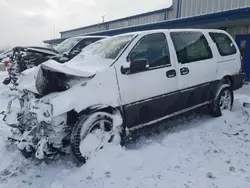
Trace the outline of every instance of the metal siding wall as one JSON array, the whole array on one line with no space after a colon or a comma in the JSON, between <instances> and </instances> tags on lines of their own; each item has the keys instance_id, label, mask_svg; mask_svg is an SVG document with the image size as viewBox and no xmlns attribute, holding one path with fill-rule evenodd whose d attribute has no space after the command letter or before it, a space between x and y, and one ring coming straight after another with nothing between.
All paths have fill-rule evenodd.
<instances>
[{"instance_id":1,"label":"metal siding wall","mask_svg":"<svg viewBox=\"0 0 250 188\"><path fill-rule=\"evenodd\" d=\"M246 5L246 0L240 0L239 3L239 7L242 8L240 7L245 7Z\"/></svg>"},{"instance_id":2,"label":"metal siding wall","mask_svg":"<svg viewBox=\"0 0 250 188\"><path fill-rule=\"evenodd\" d=\"M119 21L113 21L115 22L101 24L97 26L95 25L90 27L77 29L77 30L62 32L61 35L62 38L66 37L70 37L88 33L101 31L121 28L139 25L151 23L155 23L160 21L164 21L165 19L165 14L169 14L169 12L162 11L162 12L149 15L145 15L132 18Z\"/></svg>"},{"instance_id":3,"label":"metal siding wall","mask_svg":"<svg viewBox=\"0 0 250 188\"><path fill-rule=\"evenodd\" d=\"M231 0L231 9L233 9L237 7L238 5L238 0Z\"/></svg>"},{"instance_id":4,"label":"metal siding wall","mask_svg":"<svg viewBox=\"0 0 250 188\"><path fill-rule=\"evenodd\" d=\"M198 1L196 4L196 8L195 15L200 15L201 13L201 7L203 6L201 1L199 0Z\"/></svg>"},{"instance_id":5,"label":"metal siding wall","mask_svg":"<svg viewBox=\"0 0 250 188\"><path fill-rule=\"evenodd\" d=\"M231 35L234 39L236 35L246 34L250 34L250 26L248 25L242 25L244 26L231 27L227 29L227 31L230 35L231 33Z\"/></svg>"},{"instance_id":6,"label":"metal siding wall","mask_svg":"<svg viewBox=\"0 0 250 188\"><path fill-rule=\"evenodd\" d=\"M201 3L201 8L200 6L201 10L200 8L200 14L204 14L206 6L205 8L204 4L206 0L202 0ZM194 15L194 14L193 13L193 15Z\"/></svg>"},{"instance_id":7,"label":"metal siding wall","mask_svg":"<svg viewBox=\"0 0 250 188\"><path fill-rule=\"evenodd\" d=\"M175 18L180 17L180 14L179 10L181 10L181 1L177 0L172 0L172 5L173 9L169 11L166 12L167 15L166 16L168 20L177 19ZM165 12L164 14L164 20L165 18ZM178 13L179 15L177 15Z\"/></svg>"},{"instance_id":8,"label":"metal siding wall","mask_svg":"<svg viewBox=\"0 0 250 188\"><path fill-rule=\"evenodd\" d=\"M87 33L101 31L106 30L106 26L104 25L98 25L100 26L95 26L87 28L84 28L80 29L67 32L65 32L61 33L61 36L62 38L75 36Z\"/></svg>"},{"instance_id":9,"label":"metal siding wall","mask_svg":"<svg viewBox=\"0 0 250 188\"><path fill-rule=\"evenodd\" d=\"M196 0L192 0L192 4L191 2L190 7L189 9L190 11L190 15L193 13L195 13L195 10Z\"/></svg>"},{"instance_id":10,"label":"metal siding wall","mask_svg":"<svg viewBox=\"0 0 250 188\"><path fill-rule=\"evenodd\" d=\"M189 7L189 6L191 2L191 0L186 0L186 17L189 17L190 12Z\"/></svg>"},{"instance_id":11,"label":"metal siding wall","mask_svg":"<svg viewBox=\"0 0 250 188\"><path fill-rule=\"evenodd\" d=\"M210 0L208 3L208 13L213 13L213 7L214 9L213 5L214 6L213 2L214 4L213 0Z\"/></svg>"},{"instance_id":12,"label":"metal siding wall","mask_svg":"<svg viewBox=\"0 0 250 188\"><path fill-rule=\"evenodd\" d=\"M247 7L249 7L250 5L250 0L180 0L182 1L181 10L181 17L188 17L197 15L208 14L210 13L223 11L240 8Z\"/></svg>"},{"instance_id":13,"label":"metal siding wall","mask_svg":"<svg viewBox=\"0 0 250 188\"><path fill-rule=\"evenodd\" d=\"M144 24L153 23L166 20L165 19L165 12L160 12L162 13L156 13L151 15L139 16L135 18L114 22L107 24L109 25L108 28L110 29L114 29L127 27L132 26Z\"/></svg>"},{"instance_id":14,"label":"metal siding wall","mask_svg":"<svg viewBox=\"0 0 250 188\"><path fill-rule=\"evenodd\" d=\"M185 12L186 14L185 9L185 1L183 1L181 0L181 6L180 13L180 17L185 17Z\"/></svg>"}]
</instances>

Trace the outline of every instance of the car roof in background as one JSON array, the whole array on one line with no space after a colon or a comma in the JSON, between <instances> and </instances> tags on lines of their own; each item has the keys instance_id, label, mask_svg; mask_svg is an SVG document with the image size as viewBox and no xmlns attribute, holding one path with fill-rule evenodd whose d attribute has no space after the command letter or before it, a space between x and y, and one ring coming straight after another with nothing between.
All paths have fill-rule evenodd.
<instances>
[{"instance_id":1,"label":"car roof in background","mask_svg":"<svg viewBox=\"0 0 250 188\"><path fill-rule=\"evenodd\" d=\"M67 39L74 38L79 38L83 39L88 38L95 38L99 39L97 38L103 39L108 37L106 36L77 36L75 37L70 37Z\"/></svg>"}]
</instances>

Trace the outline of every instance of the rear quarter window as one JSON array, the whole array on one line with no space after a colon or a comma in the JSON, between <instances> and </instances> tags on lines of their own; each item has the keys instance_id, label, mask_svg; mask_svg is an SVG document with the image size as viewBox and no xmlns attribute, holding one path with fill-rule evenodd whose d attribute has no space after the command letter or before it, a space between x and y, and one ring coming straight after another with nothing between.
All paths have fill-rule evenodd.
<instances>
[{"instance_id":1,"label":"rear quarter window","mask_svg":"<svg viewBox=\"0 0 250 188\"><path fill-rule=\"evenodd\" d=\"M237 53L236 47L235 46L231 39L225 34L223 33L214 33L210 32L209 34L212 39L216 45L221 56L227 56L232 55Z\"/></svg>"}]
</instances>

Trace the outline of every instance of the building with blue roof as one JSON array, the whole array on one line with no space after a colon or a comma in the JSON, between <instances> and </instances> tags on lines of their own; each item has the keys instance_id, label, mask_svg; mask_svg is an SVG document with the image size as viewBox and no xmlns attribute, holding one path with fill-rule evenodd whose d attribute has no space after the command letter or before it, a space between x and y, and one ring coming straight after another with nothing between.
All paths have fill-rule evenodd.
<instances>
[{"instance_id":1,"label":"building with blue roof","mask_svg":"<svg viewBox=\"0 0 250 188\"><path fill-rule=\"evenodd\" d=\"M83 27L60 32L61 38L43 41L46 43L51 44L57 44L70 37L81 35L100 35L111 36L124 33L138 31L157 29L189 28L204 28L223 29L232 35L235 39L242 53L244 65L243 67L247 67L244 71L248 71L250 76L250 65L248 66L248 62L250 61L250 53L244 53L250 50L250 0L174 0L171 7L123 18Z\"/></svg>"}]
</instances>

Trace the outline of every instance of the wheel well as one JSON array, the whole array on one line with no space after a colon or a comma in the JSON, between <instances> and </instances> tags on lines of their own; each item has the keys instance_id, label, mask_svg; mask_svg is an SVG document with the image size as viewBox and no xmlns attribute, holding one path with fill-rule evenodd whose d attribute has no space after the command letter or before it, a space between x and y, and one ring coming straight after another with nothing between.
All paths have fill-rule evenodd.
<instances>
[{"instance_id":1,"label":"wheel well","mask_svg":"<svg viewBox=\"0 0 250 188\"><path fill-rule=\"evenodd\" d=\"M79 114L82 115L90 114L90 113L102 111L102 112L106 112L111 114L114 113L115 110L116 112L117 108L114 108L110 106L104 105L96 105L94 106L88 107L88 108L80 112Z\"/></svg>"},{"instance_id":2,"label":"wheel well","mask_svg":"<svg viewBox=\"0 0 250 188\"><path fill-rule=\"evenodd\" d=\"M230 85L230 88L233 84L233 80L231 76L227 75L228 76L224 76L222 79L223 83L228 83L226 84Z\"/></svg>"},{"instance_id":3,"label":"wheel well","mask_svg":"<svg viewBox=\"0 0 250 188\"><path fill-rule=\"evenodd\" d=\"M103 105L95 105L97 106L93 106L88 108L84 110L79 113L77 113L77 112L73 110L69 112L68 113L68 117L67 119L68 125L74 126L75 124L78 120L78 118L84 115L88 115L95 112L104 112L112 114L116 111L118 110L121 114L122 115L121 111L120 109L109 106Z\"/></svg>"},{"instance_id":4,"label":"wheel well","mask_svg":"<svg viewBox=\"0 0 250 188\"><path fill-rule=\"evenodd\" d=\"M73 110L67 113L67 124L71 126L74 126L76 123L79 117L79 114L75 111Z\"/></svg>"}]
</instances>

